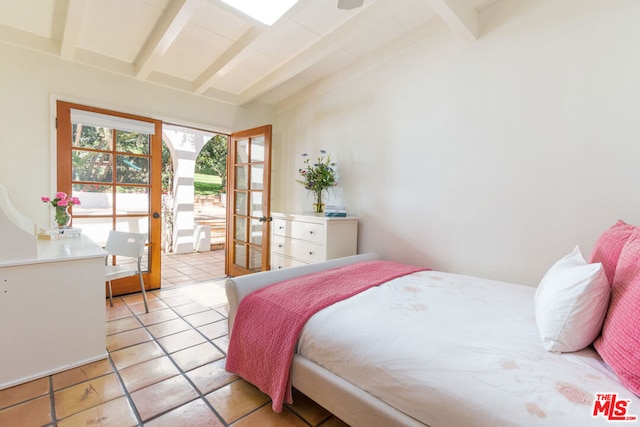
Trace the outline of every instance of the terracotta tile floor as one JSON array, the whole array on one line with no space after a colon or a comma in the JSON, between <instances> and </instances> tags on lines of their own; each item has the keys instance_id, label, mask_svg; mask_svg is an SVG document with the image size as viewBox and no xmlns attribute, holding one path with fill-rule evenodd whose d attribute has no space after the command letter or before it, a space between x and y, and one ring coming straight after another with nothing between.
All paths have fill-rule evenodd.
<instances>
[{"instance_id":1,"label":"terracotta tile floor","mask_svg":"<svg viewBox=\"0 0 640 427\"><path fill-rule=\"evenodd\" d=\"M114 298L114 308L105 301L107 317L106 329L108 358L0 391L0 426L20 427L41 426L61 427L74 426L172 426L300 426L345 427L344 423L300 393L294 390L294 404L286 406L282 413L276 414L271 410L269 398L254 387L224 369L228 341L226 319L228 309L224 292L224 251L214 251L195 254L167 256L167 271L163 270L163 289L148 292L150 313L144 313L141 295L137 294ZM219 264L221 270L212 273L201 267L199 263ZM221 280L200 279L205 273ZM192 269L179 272L182 262Z\"/></svg>"},{"instance_id":2,"label":"terracotta tile floor","mask_svg":"<svg viewBox=\"0 0 640 427\"><path fill-rule=\"evenodd\" d=\"M165 288L198 282L221 279L225 277L224 269L225 253L224 249L204 252L197 252L182 254L162 254L161 287Z\"/></svg>"}]
</instances>

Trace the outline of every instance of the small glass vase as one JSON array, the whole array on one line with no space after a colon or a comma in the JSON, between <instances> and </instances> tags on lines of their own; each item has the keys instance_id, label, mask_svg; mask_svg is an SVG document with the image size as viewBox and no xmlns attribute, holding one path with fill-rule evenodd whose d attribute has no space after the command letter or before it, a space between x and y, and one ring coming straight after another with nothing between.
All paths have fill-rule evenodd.
<instances>
[{"instance_id":1,"label":"small glass vase","mask_svg":"<svg viewBox=\"0 0 640 427\"><path fill-rule=\"evenodd\" d=\"M64 229L69 228L71 221L72 217L68 210L70 206L59 206L54 208L54 212L52 224L53 228Z\"/></svg>"},{"instance_id":2,"label":"small glass vase","mask_svg":"<svg viewBox=\"0 0 640 427\"><path fill-rule=\"evenodd\" d=\"M324 206L325 206L322 199L322 192L320 191L321 192L316 192L314 195L313 212L317 214L321 214L324 213Z\"/></svg>"}]
</instances>

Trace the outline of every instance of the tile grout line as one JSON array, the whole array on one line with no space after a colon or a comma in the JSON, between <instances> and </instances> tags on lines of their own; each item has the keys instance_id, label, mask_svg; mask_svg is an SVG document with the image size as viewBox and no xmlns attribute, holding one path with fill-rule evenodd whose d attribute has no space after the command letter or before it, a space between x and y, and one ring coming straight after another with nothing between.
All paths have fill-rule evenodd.
<instances>
[{"instance_id":1,"label":"tile grout line","mask_svg":"<svg viewBox=\"0 0 640 427\"><path fill-rule=\"evenodd\" d=\"M227 424L210 403L190 379L182 369L173 359L164 347L158 342L156 340L155 336L149 332L149 333L160 347L166 352L172 362L182 375L197 392L211 410L221 419L225 426L228 426L241 420L256 412L265 406L270 405L272 401L270 396L268 401L252 410L244 414L239 418L235 420L230 424ZM181 314L175 311L173 307L169 307L178 317L180 319L186 322L208 342L211 344L223 354L225 359L227 356L227 352L223 350L215 344L213 339L211 339L201 332L198 328L215 322L208 323L203 325L195 326L181 315ZM309 427L315 427L310 423L305 418L290 406L286 407L299 419ZM228 316L215 309L217 308L208 306L208 308L223 316L228 322ZM319 423L321 424L329 420L332 415L330 414ZM238 376L238 379L231 382L230 384L243 378ZM162 300L161 296L155 296ZM199 313L193 313L189 315L198 314ZM194 346L186 347L188 348L195 347ZM146 325L143 325L146 330ZM227 330L227 337L229 333ZM212 390L210 393L216 390Z\"/></svg>"},{"instance_id":2,"label":"tile grout line","mask_svg":"<svg viewBox=\"0 0 640 427\"><path fill-rule=\"evenodd\" d=\"M243 419L256 412L265 406L270 404L270 400L248 412L242 414L242 416L231 423L227 423L212 405L205 396L239 380L240 378L213 389L204 394L187 375L187 371L184 371L177 363L167 349L158 342L158 338L148 330L148 327L169 321L174 319L164 320L149 325L145 325L139 317L147 313L136 313L132 307L138 304L129 304L120 296L121 305L126 307L127 316L107 320L107 322L112 322L129 318L135 319L138 323L149 335L154 343L159 346L177 370L181 377L185 379L197 394L196 398L184 402L176 407L160 413L150 418L146 421L152 421L164 415L185 405L201 399L205 404L225 427L227 427ZM213 341L228 336L228 333L215 338L210 338L197 328L222 321L228 321L228 315L218 310L225 308L224 304L215 307L204 305L205 310L195 313L190 313L184 316L177 312L174 308L186 305L191 303L180 304L175 306L169 306L161 296L154 293L156 298L160 301L177 316L176 320L180 320L189 325L189 329L194 330L208 343L210 344L223 355L223 358L215 360L193 368L190 371L222 359L226 358L227 353ZM107 359L121 387L124 392L124 396L119 396L113 399L101 402L97 405L90 407L94 408L125 396L137 422L139 427L144 425L139 412L124 381L121 376L120 371L115 364L110 352L107 348ZM186 317L208 311L213 311L220 315L224 319L196 326L184 317ZM52 374L48 378L49 399L51 407L51 424L46 425L50 427L56 427L59 421L55 409L55 393ZM291 405L287 408L301 421L308 426L320 426L328 422L332 418L331 414L321 420L316 424L312 424L304 418L302 414L298 413ZM195 344L176 351L176 352L188 349L201 344ZM189 296L182 294L193 303L200 304ZM124 349L140 344L136 343L117 349L120 350ZM103 377L110 374L107 373L91 379ZM60 390L75 386L77 384L72 384ZM165 297L166 299L175 298L173 295ZM173 335L183 331L179 331L165 336ZM114 335L120 332L115 332L107 335ZM86 407L83 411L90 409ZM18 402L17 405L25 402ZM77 414L70 414L69 417Z\"/></svg>"},{"instance_id":3,"label":"tile grout line","mask_svg":"<svg viewBox=\"0 0 640 427\"><path fill-rule=\"evenodd\" d=\"M225 426L229 426L217 412L210 403L190 379L177 363L173 359L163 346L158 342L156 340L155 336L149 332L156 342L167 354L172 362L189 383L198 393L205 402L223 422ZM178 317L180 319L186 322L207 341L223 354L225 359L227 356L227 352L222 349L211 339L201 332L198 328L215 322L208 323L200 326L195 326L181 314L174 310L174 307L169 307ZM237 422L256 412L265 406L270 405L272 401L270 397L268 401L252 410L244 414L239 418L233 421L232 424ZM309 422L291 406L286 407L299 419L309 427L315 427ZM223 316L228 325L228 316L215 309L218 307L204 306ZM319 425L329 420L332 416L330 413L325 419L321 420ZM156 295L156 297L162 300L161 296ZM235 380L228 384L230 384L239 380ZM229 335L229 331L227 329L227 336ZM199 313L193 313L189 315L198 314ZM242 379L239 375L237 379ZM143 325L146 330L146 325ZM199 304L196 300L194 302ZM141 323L143 322L139 319L138 319ZM210 393L214 391L213 389ZM186 296L190 298L192 297ZM190 346L189 348L194 346Z\"/></svg>"},{"instance_id":4,"label":"tile grout line","mask_svg":"<svg viewBox=\"0 0 640 427\"><path fill-rule=\"evenodd\" d=\"M52 424L51 425L52 427L56 427L57 425L57 418L55 408L55 399L53 381L53 375L49 375L48 379L49 385L50 404L51 406L51 420Z\"/></svg>"},{"instance_id":5,"label":"tile grout line","mask_svg":"<svg viewBox=\"0 0 640 427\"><path fill-rule=\"evenodd\" d=\"M231 423L227 423L205 396L241 379L240 378L209 391L205 394L198 388L176 361L173 355L158 341L159 339L147 329L154 325L169 321L174 319L163 320L147 325L140 318L147 313L142 312L138 313L133 307L139 303L128 303L122 295L119 299L125 308L126 316L107 320L107 323L133 317L152 340L162 351L177 370L180 375L196 393L197 397L182 403L174 408L166 410L145 421L152 421L187 404L197 401L201 399L223 425L227 427L252 414L270 404L270 400L248 412L242 414L242 416ZM224 356L220 359L225 359L228 353L213 341L228 336L229 332L214 338L210 338L202 332L199 328L218 322L224 321L228 322L228 315L218 310L226 308L222 305L214 306L202 305L204 311L182 315L175 308L191 303L179 304L172 307L164 301L177 297L174 295L163 297L157 292L153 292L154 297L158 299L164 305L182 321L189 325L189 330L194 330L203 338L205 342L210 344ZM107 355L108 361L114 373L134 414L138 426L144 426L139 412L123 379L112 357L110 352L107 348ZM220 315L222 319L197 326L186 317L212 311ZM52 427L56 427L58 421L55 412L55 406L53 384L53 380L50 375L49 380L50 403L52 407ZM314 426L308 421L292 407L287 408L301 421L308 426ZM179 287L173 287L165 290L177 290L181 297L185 297L192 303L201 304L190 296L180 291ZM321 425L331 419L331 414L320 422L316 425ZM176 352L188 349L201 344L195 344L175 351ZM141 343L136 343L117 349L121 350ZM95 407L116 399L116 398L101 403ZM183 331L179 331L165 336L170 336ZM121 331L108 334L113 336ZM192 368L192 370L208 364L206 364ZM145 387L161 382L158 381Z\"/></svg>"},{"instance_id":6,"label":"tile grout line","mask_svg":"<svg viewBox=\"0 0 640 427\"><path fill-rule=\"evenodd\" d=\"M139 427L144 425L141 419L141 417L137 408L123 379L122 378L119 371L114 362L109 351L107 352L108 360L124 392L124 396L127 400L133 412Z\"/></svg>"},{"instance_id":7,"label":"tile grout line","mask_svg":"<svg viewBox=\"0 0 640 427\"><path fill-rule=\"evenodd\" d=\"M59 421L56 411L56 392L75 386L83 382L68 385L58 390L55 390L53 379L54 374L46 375L48 388L47 393L8 405L0 409L2 411L36 400L48 394L49 405L50 409L50 423L46 424L49 427L57 427ZM121 386L139 425L143 425L139 413L121 376L119 371L111 357L111 352L107 349L107 359ZM164 351L174 365L176 364L172 357L157 341L154 335L149 332L146 325L140 321L137 314L132 310L130 305L120 295L121 305L126 307L128 314L127 316L110 319L105 319L107 323L131 317L136 319L145 330ZM226 357L226 352L221 349L213 340L207 337L180 314L176 312L179 318L187 323L191 329L194 329L201 335L217 350ZM189 379L179 366L177 366L180 373L198 393L217 416L222 419L217 412L211 406L204 396L194 384ZM189 276L192 280L191 284L200 284L208 282L217 282L225 279L229 276L221 276L218 278L210 278L202 280L197 280L193 279ZM113 399L102 401L98 404L69 415L63 419L65 419L87 410L117 399L122 396ZM164 290L179 290L186 285L183 284L173 284ZM214 308L215 307L205 306L209 310L213 310L224 318L222 321L228 317ZM86 381L90 381L110 374L99 375ZM198 303L183 293L181 293L192 301ZM166 306L174 312L173 306ZM155 296L159 299L164 303L164 301L161 297ZM215 339L225 337L223 335ZM200 268L199 271L205 271ZM108 335L114 335L114 333Z\"/></svg>"},{"instance_id":8,"label":"tile grout line","mask_svg":"<svg viewBox=\"0 0 640 427\"><path fill-rule=\"evenodd\" d=\"M124 395L106 401L102 401L96 405L83 409L84 410L69 415L65 418L69 418L90 409L95 408L108 402L111 402L121 397L126 397L127 400L133 412L139 427L143 425L139 413L122 378L118 369L112 359L111 352L108 348L105 348L107 354L106 358L110 365L117 379L119 384L123 388ZM52 427L56 427L58 422L57 415L55 413L55 408L53 384L53 376L49 376L51 394L52 414ZM116 319L106 320L106 322L114 321L133 316L135 316L135 314L127 304L123 300L123 304L132 315ZM87 381L83 381L78 383L69 385L60 389L58 391L73 387ZM110 375L110 373L106 373L87 380L90 381Z\"/></svg>"},{"instance_id":9,"label":"tile grout line","mask_svg":"<svg viewBox=\"0 0 640 427\"><path fill-rule=\"evenodd\" d=\"M213 413L222 423L224 427L228 427L229 425L208 400L205 396L173 358L172 354L160 343L153 333L148 330L147 327L138 316L135 312L134 315L142 325L146 332L152 337L152 341L161 348L171 362L178 371L180 376L190 385L197 394L196 398L183 403L177 407L168 410L151 417L148 421L156 419L180 407L197 400L202 400ZM175 311L173 307L167 305L168 309L175 313L178 317L189 325L192 330L194 330L204 338L205 342L209 342L211 344L226 357L226 352L221 349L199 330L194 326L179 313ZM210 309L221 315L223 315L212 307L207 307ZM159 299L164 303L162 296L154 295ZM177 351L181 351L196 346L193 345ZM185 296L195 303L199 303L186 295ZM210 393L218 389L209 391ZM166 336L174 335L173 333Z\"/></svg>"}]
</instances>

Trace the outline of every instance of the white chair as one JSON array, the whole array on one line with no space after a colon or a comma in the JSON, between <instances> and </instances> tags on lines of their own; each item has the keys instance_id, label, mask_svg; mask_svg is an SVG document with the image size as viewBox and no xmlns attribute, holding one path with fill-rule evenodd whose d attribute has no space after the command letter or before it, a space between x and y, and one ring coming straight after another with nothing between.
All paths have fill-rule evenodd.
<instances>
[{"instance_id":1,"label":"white chair","mask_svg":"<svg viewBox=\"0 0 640 427\"><path fill-rule=\"evenodd\" d=\"M147 237L147 234L139 233L133 233L111 230L106 243L105 250L108 254L105 260L105 275L109 290L110 305L113 306L111 281L116 279L138 275L146 313L149 313L148 308L145 289L141 269L141 262ZM137 260L137 269L132 268L131 266L109 265L108 260L111 255L118 257L127 257Z\"/></svg>"}]
</instances>

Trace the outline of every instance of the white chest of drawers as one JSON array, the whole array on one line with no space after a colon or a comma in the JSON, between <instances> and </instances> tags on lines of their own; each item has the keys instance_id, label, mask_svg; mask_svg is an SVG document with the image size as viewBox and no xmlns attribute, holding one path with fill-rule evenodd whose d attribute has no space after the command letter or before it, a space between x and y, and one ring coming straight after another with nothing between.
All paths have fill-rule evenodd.
<instances>
[{"instance_id":1,"label":"white chest of drawers","mask_svg":"<svg viewBox=\"0 0 640 427\"><path fill-rule=\"evenodd\" d=\"M271 252L271 270L319 262L340 257L353 255L357 254L357 233L358 219L354 217L344 217L338 218L299 214L272 213Z\"/></svg>"}]
</instances>

